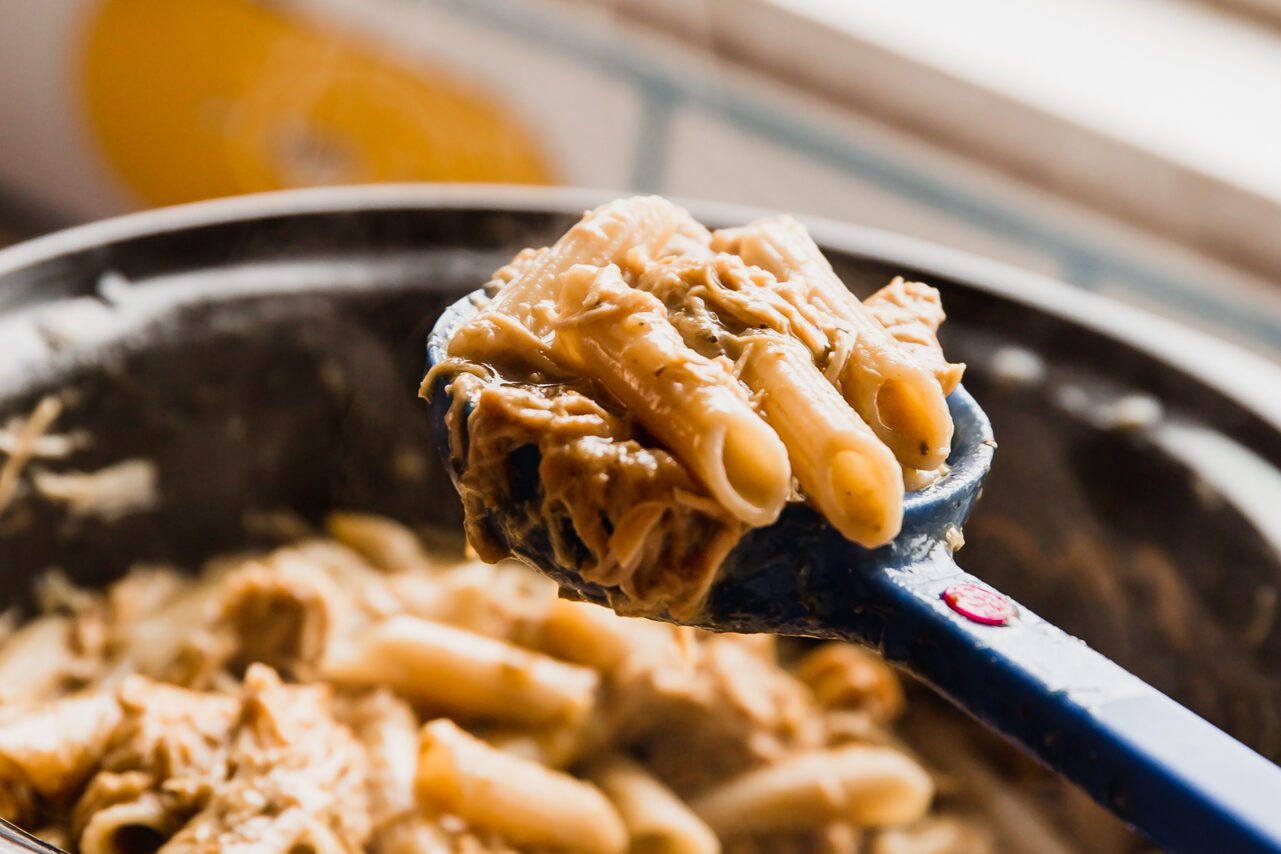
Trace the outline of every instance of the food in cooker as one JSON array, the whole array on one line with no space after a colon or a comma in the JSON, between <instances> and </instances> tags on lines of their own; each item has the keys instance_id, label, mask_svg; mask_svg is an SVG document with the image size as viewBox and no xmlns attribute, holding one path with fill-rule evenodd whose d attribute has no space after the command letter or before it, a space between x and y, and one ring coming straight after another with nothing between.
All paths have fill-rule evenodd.
<instances>
[{"instance_id":1,"label":"food in cooker","mask_svg":"<svg viewBox=\"0 0 1281 854\"><path fill-rule=\"evenodd\" d=\"M615 609L629 613L686 616L698 611L723 559L747 529L771 524L789 501L807 501L847 538L869 548L884 545L901 529L904 490L924 487L945 472L953 428L946 398L959 382L964 366L946 362L935 334L944 318L937 290L898 278L862 302L845 287L800 222L784 216L712 233L661 197L616 201L590 212L551 247L522 252L495 275L487 304L449 340L448 357L423 383L426 394L443 372L450 376L452 447L466 510L468 536L483 558L496 559L508 551L489 514L518 508L515 455L534 448L541 496L523 501L526 520L506 521L508 538L548 539L557 563L608 589Z\"/></svg>"},{"instance_id":2,"label":"food in cooker","mask_svg":"<svg viewBox=\"0 0 1281 854\"><path fill-rule=\"evenodd\" d=\"M611 614L603 608L557 599L555 585L519 564L451 561L433 555L410 530L380 517L346 513L328 519L328 536L308 535L268 552L219 557L194 576L161 566L136 566L104 592L80 590L55 573L39 586L45 614L12 631L0 647L0 815L73 851L95 854L230 852L286 854L555 851L578 852L864 852L868 854L958 854L991 851L991 842L974 816L937 806L934 777L895 737L889 725L904 705L900 684L884 663L863 649L832 643L789 650L773 637L718 634Z\"/></svg>"}]
</instances>

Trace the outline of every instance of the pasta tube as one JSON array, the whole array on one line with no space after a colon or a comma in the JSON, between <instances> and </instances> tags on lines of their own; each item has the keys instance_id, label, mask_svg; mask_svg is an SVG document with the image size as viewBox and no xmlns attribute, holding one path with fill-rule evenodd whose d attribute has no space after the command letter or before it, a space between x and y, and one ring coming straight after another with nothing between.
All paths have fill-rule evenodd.
<instances>
[{"instance_id":1,"label":"pasta tube","mask_svg":"<svg viewBox=\"0 0 1281 854\"><path fill-rule=\"evenodd\" d=\"M682 801L664 785L635 763L620 757L613 757L590 770L589 775L616 807L630 836L631 850L653 854L719 854L721 848L719 840L709 827Z\"/></svg>"},{"instance_id":2,"label":"pasta tube","mask_svg":"<svg viewBox=\"0 0 1281 854\"><path fill-rule=\"evenodd\" d=\"M550 605L539 629L537 646L556 657L588 666L603 673L613 672L628 655L642 648L650 652L656 649L671 648L673 659L679 652L674 628L669 624L646 619L620 616L596 605L558 598Z\"/></svg>"},{"instance_id":3,"label":"pasta tube","mask_svg":"<svg viewBox=\"0 0 1281 854\"><path fill-rule=\"evenodd\" d=\"M307 678L321 658L334 630L340 597L334 585L320 572L291 569L287 560L280 566L250 562L230 575L222 592L218 625L225 628L236 648L228 663L238 673L254 662L261 662L293 678Z\"/></svg>"},{"instance_id":4,"label":"pasta tube","mask_svg":"<svg viewBox=\"0 0 1281 854\"><path fill-rule=\"evenodd\" d=\"M599 678L594 671L563 662L484 635L404 615L385 620L357 636L350 648L336 652L322 667L324 677L342 684L366 686L385 685L412 700L451 714L542 725L581 718L592 706Z\"/></svg>"},{"instance_id":5,"label":"pasta tube","mask_svg":"<svg viewBox=\"0 0 1281 854\"><path fill-rule=\"evenodd\" d=\"M905 704L902 686L888 664L868 650L847 643L829 642L807 654L797 666L796 675L810 690L819 704L828 709L849 708L866 709L878 722L891 720L900 714Z\"/></svg>"},{"instance_id":6,"label":"pasta tube","mask_svg":"<svg viewBox=\"0 0 1281 854\"><path fill-rule=\"evenodd\" d=\"M476 318L458 330L450 341L449 356L482 362L510 360L515 351L513 338L524 340L536 352L520 354L536 362L538 353L550 363L555 321L562 307L570 304L558 295L557 281L574 265L604 266L622 261L628 252L637 248L649 256L659 253L689 216L664 199L652 196L614 201L589 213L548 249L527 259L515 269L513 277Z\"/></svg>"},{"instance_id":7,"label":"pasta tube","mask_svg":"<svg viewBox=\"0 0 1281 854\"><path fill-rule=\"evenodd\" d=\"M422 727L416 793L421 804L429 810L457 815L478 829L493 831L519 845L568 849L586 854L620 854L627 849L627 832L616 810L595 786L492 747L460 729L449 719L439 719Z\"/></svg>"},{"instance_id":8,"label":"pasta tube","mask_svg":"<svg viewBox=\"0 0 1281 854\"><path fill-rule=\"evenodd\" d=\"M333 512L325 518L326 532L334 539L356 552L373 566L385 572L399 573L419 568L434 568L435 562L428 556L414 532L404 525L379 516L353 512Z\"/></svg>"},{"instance_id":9,"label":"pasta tube","mask_svg":"<svg viewBox=\"0 0 1281 854\"><path fill-rule=\"evenodd\" d=\"M775 433L754 413L746 397L722 362L710 360L689 349L669 321L662 303L651 294L628 287L616 266L602 268L576 267L560 280L561 297L583 309L563 316L559 330L559 351L588 376L600 382L705 485L715 499L739 520L756 527L776 520L789 494L791 473L786 449Z\"/></svg>"},{"instance_id":10,"label":"pasta tube","mask_svg":"<svg viewBox=\"0 0 1281 854\"><path fill-rule=\"evenodd\" d=\"M899 463L866 423L855 414L815 366L806 350L797 340L775 335L753 335L740 360L742 380L760 395L758 404L788 449L792 465L805 492L831 524L847 538L871 549L889 542L898 534L902 523L903 483Z\"/></svg>"},{"instance_id":11,"label":"pasta tube","mask_svg":"<svg viewBox=\"0 0 1281 854\"><path fill-rule=\"evenodd\" d=\"M943 390L933 375L905 350L838 278L802 224L785 216L753 224L732 234L743 261L773 273L780 281L789 280L799 288L802 298L849 326L856 335L852 353L839 377L843 396L907 468L934 469L945 461L950 449L953 425Z\"/></svg>"},{"instance_id":12,"label":"pasta tube","mask_svg":"<svg viewBox=\"0 0 1281 854\"><path fill-rule=\"evenodd\" d=\"M148 792L133 800L109 806L94 813L80 835L79 849L82 854L138 854L145 851L152 851L177 828L177 820L165 807L157 794Z\"/></svg>"},{"instance_id":13,"label":"pasta tube","mask_svg":"<svg viewBox=\"0 0 1281 854\"><path fill-rule=\"evenodd\" d=\"M775 764L751 770L701 796L691 806L719 834L796 830L834 821L846 821L861 827L881 827L913 822L926 814L933 795L933 784L927 772L905 754L891 748L861 744L798 754Z\"/></svg>"},{"instance_id":14,"label":"pasta tube","mask_svg":"<svg viewBox=\"0 0 1281 854\"><path fill-rule=\"evenodd\" d=\"M937 332L946 317L938 290L924 283L908 281L896 276L890 283L867 298L863 304L877 321L909 352L933 372L945 394L950 394L960 382L965 365L947 362L937 337Z\"/></svg>"}]
</instances>

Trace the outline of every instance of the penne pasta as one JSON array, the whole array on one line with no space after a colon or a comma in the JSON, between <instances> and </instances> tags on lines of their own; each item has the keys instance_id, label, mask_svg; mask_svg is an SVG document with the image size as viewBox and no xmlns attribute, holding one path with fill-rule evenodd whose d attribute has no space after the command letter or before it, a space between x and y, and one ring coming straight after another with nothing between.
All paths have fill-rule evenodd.
<instances>
[{"instance_id":1,"label":"penne pasta","mask_svg":"<svg viewBox=\"0 0 1281 854\"><path fill-rule=\"evenodd\" d=\"M528 271L543 256L549 251L550 247L534 248L530 247L521 250L507 264L495 271L486 287L491 296L503 287L509 284L519 276Z\"/></svg>"},{"instance_id":2,"label":"penne pasta","mask_svg":"<svg viewBox=\"0 0 1281 854\"><path fill-rule=\"evenodd\" d=\"M577 267L569 270L559 282L563 298L582 309L562 316L558 330L560 350L582 373L599 382L699 478L716 500L745 524L760 526L774 522L788 497L791 473L787 450L776 434L758 418L725 364L705 358L687 347L668 321L663 305L654 296L628 287L617 267Z\"/></svg>"},{"instance_id":3,"label":"penne pasta","mask_svg":"<svg viewBox=\"0 0 1281 854\"><path fill-rule=\"evenodd\" d=\"M832 642L808 653L800 662L796 670L797 677L805 683L819 704L828 709L847 708L864 709L876 719L883 721L891 720L900 714L905 703L902 687L889 666L879 657L868 651L848 644Z\"/></svg>"},{"instance_id":4,"label":"penne pasta","mask_svg":"<svg viewBox=\"0 0 1281 854\"><path fill-rule=\"evenodd\" d=\"M463 327L450 341L449 355L482 362L510 360L514 355L532 361L552 360L552 348L556 337L555 324L561 309L573 303L559 296L555 286L558 279L578 264L599 267L622 261L627 252L639 249L646 254L657 254L669 241L688 215L663 199L651 196L613 202L587 214L549 249L529 257L517 267L512 278L475 319ZM509 345L513 334L531 344L534 352L520 352Z\"/></svg>"},{"instance_id":5,"label":"penne pasta","mask_svg":"<svg viewBox=\"0 0 1281 854\"><path fill-rule=\"evenodd\" d=\"M236 640L227 644L231 653L227 664L238 673L254 662L261 662L289 676L309 676L324 654L338 619L340 596L338 590L321 572L289 571L288 566L276 566L251 562L229 576L218 609L217 624Z\"/></svg>"},{"instance_id":6,"label":"penne pasta","mask_svg":"<svg viewBox=\"0 0 1281 854\"><path fill-rule=\"evenodd\" d=\"M628 832L631 851L646 854L719 854L722 845L714 832L682 801L670 790L637 764L620 757L612 757L589 768L588 775L615 806Z\"/></svg>"},{"instance_id":7,"label":"penne pasta","mask_svg":"<svg viewBox=\"0 0 1281 854\"><path fill-rule=\"evenodd\" d=\"M420 803L429 810L458 816L475 828L493 831L518 844L596 854L620 854L627 849L627 832L616 810L596 787L568 775L496 749L463 731L446 718L427 723L422 730L416 791ZM546 821L548 815L555 815L555 821Z\"/></svg>"},{"instance_id":8,"label":"penne pasta","mask_svg":"<svg viewBox=\"0 0 1281 854\"><path fill-rule=\"evenodd\" d=\"M79 854L149 854L159 848L160 843L173 833L178 823L175 816L166 808L158 794L149 791L134 800L115 804L95 812L85 826L79 838Z\"/></svg>"},{"instance_id":9,"label":"penne pasta","mask_svg":"<svg viewBox=\"0 0 1281 854\"><path fill-rule=\"evenodd\" d=\"M843 820L861 827L878 827L908 823L926 815L934 792L929 775L916 762L895 749L869 745L852 745L834 749L806 752L742 774L696 799L691 806L720 835L800 829Z\"/></svg>"},{"instance_id":10,"label":"penne pasta","mask_svg":"<svg viewBox=\"0 0 1281 854\"><path fill-rule=\"evenodd\" d=\"M536 635L535 645L553 656L587 666L606 674L613 672L627 656L642 648L651 653L657 650L670 650L673 658L679 655L676 629L670 625L640 618L620 617L595 605L557 598L549 607Z\"/></svg>"},{"instance_id":11,"label":"penne pasta","mask_svg":"<svg viewBox=\"0 0 1281 854\"><path fill-rule=\"evenodd\" d=\"M337 652L324 663L322 676L340 684L362 686L384 685L429 708L467 717L550 725L583 716L592 705L598 681L595 671L555 660L517 646L460 629L408 616L396 616L376 625L354 638L348 648Z\"/></svg>"},{"instance_id":12,"label":"penne pasta","mask_svg":"<svg viewBox=\"0 0 1281 854\"><path fill-rule=\"evenodd\" d=\"M938 330L946 317L938 290L924 283L908 281L899 276L867 298L864 303L870 314L910 353L933 372L944 394L950 394L960 382L965 366L947 362L937 337Z\"/></svg>"},{"instance_id":13,"label":"penne pasta","mask_svg":"<svg viewBox=\"0 0 1281 854\"><path fill-rule=\"evenodd\" d=\"M836 390L821 375L801 345L793 339L772 335L752 336L740 360L742 380L759 395L758 405L786 446L797 477L807 496L843 536L868 548L884 545L898 535L902 520L903 486L901 469L889 449L879 441L868 425L852 412Z\"/></svg>"},{"instance_id":14,"label":"penne pasta","mask_svg":"<svg viewBox=\"0 0 1281 854\"><path fill-rule=\"evenodd\" d=\"M476 318L457 332L450 342L450 356L478 361L510 360L515 354L539 364L564 362L600 381L658 435L736 517L750 524L766 524L776 518L787 495L789 472L786 453L776 437L754 417L731 377L722 369L688 351L665 318L661 305L626 286L616 265L626 254L657 255L689 217L666 201L649 196L607 205L587 216L548 251L530 260ZM702 414L702 423L687 424L685 418L672 418L675 411ZM534 354L511 345L512 336L533 342ZM624 297L626 305L612 305L608 299Z\"/></svg>"},{"instance_id":15,"label":"penne pasta","mask_svg":"<svg viewBox=\"0 0 1281 854\"><path fill-rule=\"evenodd\" d=\"M855 336L852 352L841 370L839 383L844 396L906 468L934 469L946 460L952 439L952 422L943 391L935 377L904 349L845 287L799 221L785 216L755 223L735 232L729 239L745 262L762 268L797 287L801 298L849 326Z\"/></svg>"},{"instance_id":16,"label":"penne pasta","mask_svg":"<svg viewBox=\"0 0 1281 854\"><path fill-rule=\"evenodd\" d=\"M388 573L398 573L416 569L433 567L434 563L424 550L418 537L405 526L382 517L369 514L350 512L334 512L325 518L325 531L335 540L353 550L375 567Z\"/></svg>"},{"instance_id":17,"label":"penne pasta","mask_svg":"<svg viewBox=\"0 0 1281 854\"><path fill-rule=\"evenodd\" d=\"M119 773L107 770L101 770L94 774L78 798L72 811L70 829L73 836L80 838L90 821L97 813L114 806L138 801L149 794L153 794L157 784L157 775L137 768Z\"/></svg>"}]
</instances>

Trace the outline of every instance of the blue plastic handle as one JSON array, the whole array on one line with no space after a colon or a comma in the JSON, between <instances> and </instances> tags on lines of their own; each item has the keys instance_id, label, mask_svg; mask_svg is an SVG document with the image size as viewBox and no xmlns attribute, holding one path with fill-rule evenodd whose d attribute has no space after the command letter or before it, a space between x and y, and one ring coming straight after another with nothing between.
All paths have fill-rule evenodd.
<instances>
[{"instance_id":1,"label":"blue plastic handle","mask_svg":"<svg viewBox=\"0 0 1281 854\"><path fill-rule=\"evenodd\" d=\"M979 625L952 611L941 599L942 591L958 583L982 583L957 568L950 555L941 549L903 568L886 568L868 577L863 592L893 616L885 621L865 614L851 618L843 638L874 641L888 659L904 665L970 713L1014 741L1170 852L1209 853L1281 852L1281 769L1076 639L1023 608L1004 626Z\"/></svg>"}]
</instances>

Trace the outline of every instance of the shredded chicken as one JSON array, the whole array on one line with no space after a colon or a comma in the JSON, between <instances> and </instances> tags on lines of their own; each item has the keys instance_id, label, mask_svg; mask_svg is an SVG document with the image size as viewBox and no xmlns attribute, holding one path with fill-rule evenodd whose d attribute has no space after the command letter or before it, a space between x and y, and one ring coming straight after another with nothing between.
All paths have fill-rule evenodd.
<instances>
[{"instance_id":1,"label":"shredded chicken","mask_svg":"<svg viewBox=\"0 0 1281 854\"><path fill-rule=\"evenodd\" d=\"M41 439L62 413L63 403L59 398L50 396L42 399L27 419L19 425L15 425L5 430L6 438L2 451L7 457L0 469L0 518L4 515L17 493L23 471L30 460L37 455Z\"/></svg>"},{"instance_id":2,"label":"shredded chicken","mask_svg":"<svg viewBox=\"0 0 1281 854\"><path fill-rule=\"evenodd\" d=\"M678 612L697 605L725 555L741 535L744 528L705 495L686 470L663 450L645 447L633 439L629 419L611 414L587 397L569 389L504 388L484 387L476 376L462 373L454 382L458 389L450 415L452 428L461 430L464 409L473 408L466 422L470 438L465 462L469 487L463 491L468 538L483 559L494 561L509 554L510 542L526 541L545 528L552 552L561 565L575 566L586 581L618 586L622 594L613 600L616 610L643 613L662 607ZM504 514L504 530L489 510L518 501L536 478L542 498L520 519ZM527 455L514 467L509 463L514 454Z\"/></svg>"},{"instance_id":3,"label":"shredded chicken","mask_svg":"<svg viewBox=\"0 0 1281 854\"><path fill-rule=\"evenodd\" d=\"M327 707L332 699L326 686L287 686L265 665L252 665L245 676L243 698L229 756L230 776L219 786L206 807L186 824L161 850L167 854L208 854L269 851L359 851L370 833L367 784L368 760L349 728L336 722Z\"/></svg>"},{"instance_id":4,"label":"shredded chicken","mask_svg":"<svg viewBox=\"0 0 1281 854\"><path fill-rule=\"evenodd\" d=\"M118 696L123 718L115 731L101 760L103 771L119 774L137 771L148 775L166 794L174 811L187 816L204 806L229 773L229 742L240 710L234 697L214 693L188 690L134 675L127 678L120 687Z\"/></svg>"},{"instance_id":5,"label":"shredded chicken","mask_svg":"<svg viewBox=\"0 0 1281 854\"><path fill-rule=\"evenodd\" d=\"M814 702L802 684L774 663L772 652L766 657L757 654L737 636L699 635L680 660L648 655L630 656L621 667L614 687L619 738L636 745L650 763L677 793L687 796L697 794L715 782L786 755L793 750L822 745L824 736Z\"/></svg>"}]
</instances>

